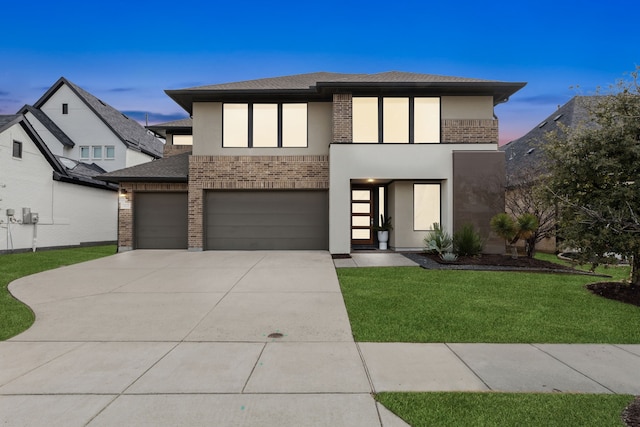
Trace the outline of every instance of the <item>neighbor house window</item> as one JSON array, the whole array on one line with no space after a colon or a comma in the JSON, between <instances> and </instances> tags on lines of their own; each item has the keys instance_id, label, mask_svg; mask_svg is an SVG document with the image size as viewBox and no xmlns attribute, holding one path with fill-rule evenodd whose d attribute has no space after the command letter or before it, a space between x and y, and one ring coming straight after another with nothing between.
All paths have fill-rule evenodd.
<instances>
[{"instance_id":1,"label":"neighbor house window","mask_svg":"<svg viewBox=\"0 0 640 427\"><path fill-rule=\"evenodd\" d=\"M440 184L414 184L414 231L424 231L433 230L433 223L441 223L440 213L441 209L440 196Z\"/></svg>"},{"instance_id":2,"label":"neighbor house window","mask_svg":"<svg viewBox=\"0 0 640 427\"><path fill-rule=\"evenodd\" d=\"M193 145L193 136L191 135L178 135L174 134L172 138L172 141L173 145Z\"/></svg>"},{"instance_id":3,"label":"neighbor house window","mask_svg":"<svg viewBox=\"0 0 640 427\"><path fill-rule=\"evenodd\" d=\"M92 146L92 159L102 159L102 146Z\"/></svg>"},{"instance_id":4,"label":"neighbor house window","mask_svg":"<svg viewBox=\"0 0 640 427\"><path fill-rule=\"evenodd\" d=\"M68 114L68 105L67 103L63 103L62 106L62 114Z\"/></svg>"},{"instance_id":5,"label":"neighbor house window","mask_svg":"<svg viewBox=\"0 0 640 427\"><path fill-rule=\"evenodd\" d=\"M12 156L15 158L22 158L22 150L23 146L22 142L16 141L14 139L13 143Z\"/></svg>"},{"instance_id":6,"label":"neighbor house window","mask_svg":"<svg viewBox=\"0 0 640 427\"><path fill-rule=\"evenodd\" d=\"M108 159L114 159L115 157L115 147L113 146L105 146L105 158Z\"/></svg>"},{"instance_id":7,"label":"neighbor house window","mask_svg":"<svg viewBox=\"0 0 640 427\"><path fill-rule=\"evenodd\" d=\"M273 148L280 147L307 147L307 103L252 103L250 104L223 104L223 147Z\"/></svg>"},{"instance_id":8,"label":"neighbor house window","mask_svg":"<svg viewBox=\"0 0 640 427\"><path fill-rule=\"evenodd\" d=\"M440 98L436 97L353 97L352 102L352 130L354 143L440 143Z\"/></svg>"},{"instance_id":9,"label":"neighbor house window","mask_svg":"<svg viewBox=\"0 0 640 427\"><path fill-rule=\"evenodd\" d=\"M90 147L88 146L80 146L80 158L83 159L89 159L90 157Z\"/></svg>"}]
</instances>

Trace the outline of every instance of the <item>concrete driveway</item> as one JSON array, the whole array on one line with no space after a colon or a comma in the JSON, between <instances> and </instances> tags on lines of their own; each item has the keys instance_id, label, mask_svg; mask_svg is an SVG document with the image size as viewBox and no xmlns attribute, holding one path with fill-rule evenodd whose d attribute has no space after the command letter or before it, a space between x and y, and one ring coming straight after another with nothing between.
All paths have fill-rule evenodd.
<instances>
[{"instance_id":1,"label":"concrete driveway","mask_svg":"<svg viewBox=\"0 0 640 427\"><path fill-rule=\"evenodd\" d=\"M36 312L36 323L21 335L0 344L0 423L8 425L50 426L179 425L238 426L389 426L406 425L371 398L372 389L359 350L353 339L331 256L326 252L232 252L132 251L19 279L10 285L11 292Z\"/></svg>"}]
</instances>

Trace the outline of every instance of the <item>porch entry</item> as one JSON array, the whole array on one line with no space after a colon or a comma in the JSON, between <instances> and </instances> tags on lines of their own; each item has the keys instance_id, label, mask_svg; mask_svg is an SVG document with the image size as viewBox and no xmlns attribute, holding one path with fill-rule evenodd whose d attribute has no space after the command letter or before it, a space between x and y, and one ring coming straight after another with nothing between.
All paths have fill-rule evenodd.
<instances>
[{"instance_id":1,"label":"porch entry","mask_svg":"<svg viewBox=\"0 0 640 427\"><path fill-rule=\"evenodd\" d=\"M351 246L364 248L368 246L373 246L376 242L374 228L379 222L379 216L385 212L384 206L385 200L385 187L379 186L370 186L352 185L351 192Z\"/></svg>"}]
</instances>

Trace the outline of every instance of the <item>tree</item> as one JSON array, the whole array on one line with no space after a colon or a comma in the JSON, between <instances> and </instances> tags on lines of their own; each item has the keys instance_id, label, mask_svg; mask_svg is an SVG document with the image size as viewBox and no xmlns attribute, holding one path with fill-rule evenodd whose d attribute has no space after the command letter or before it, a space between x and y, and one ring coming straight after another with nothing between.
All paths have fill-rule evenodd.
<instances>
[{"instance_id":1,"label":"tree","mask_svg":"<svg viewBox=\"0 0 640 427\"><path fill-rule=\"evenodd\" d=\"M519 239L524 239L526 251L528 257L532 258L534 253L534 245L528 243L538 228L538 222L535 216L529 213L525 213L514 219L506 213L502 213L494 216L491 220L491 228L494 232L507 241L512 248L514 258L518 258L517 249L515 245Z\"/></svg>"},{"instance_id":2,"label":"tree","mask_svg":"<svg viewBox=\"0 0 640 427\"><path fill-rule=\"evenodd\" d=\"M534 257L537 243L554 236L556 227L556 208L554 204L545 194L547 188L546 181L548 173L543 164L539 163L527 168L518 170L513 176L507 176L507 188L505 196L505 206L506 212L517 218L529 214L535 217L538 227L524 239L526 252L528 257Z\"/></svg>"},{"instance_id":3,"label":"tree","mask_svg":"<svg viewBox=\"0 0 640 427\"><path fill-rule=\"evenodd\" d=\"M587 261L597 265L613 253L627 257L631 263L631 284L640 285L640 90L638 80L639 67L630 74L631 80L621 80L603 95L600 90L588 108L590 122L548 135L548 143L545 148L549 172L548 193L558 206L559 232L568 244L578 249L581 261Z\"/></svg>"}]
</instances>

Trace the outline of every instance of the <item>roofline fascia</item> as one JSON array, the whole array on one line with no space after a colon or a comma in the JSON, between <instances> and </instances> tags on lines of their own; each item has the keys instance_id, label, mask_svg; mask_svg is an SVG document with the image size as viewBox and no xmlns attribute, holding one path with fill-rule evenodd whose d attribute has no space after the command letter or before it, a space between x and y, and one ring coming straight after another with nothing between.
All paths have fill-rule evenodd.
<instances>
[{"instance_id":1,"label":"roofline fascia","mask_svg":"<svg viewBox=\"0 0 640 427\"><path fill-rule=\"evenodd\" d=\"M63 145L67 147L75 147L75 142L61 129L49 118L45 112L36 107L26 104L19 110L21 114L25 115L27 113L31 113L37 121L48 130L54 137L57 140ZM71 145L65 143L58 138L57 138L55 134L47 123L42 122L31 110L36 110L45 115L58 130L68 138L71 143Z\"/></svg>"},{"instance_id":2,"label":"roofline fascia","mask_svg":"<svg viewBox=\"0 0 640 427\"><path fill-rule=\"evenodd\" d=\"M111 177L107 176L99 175L100 179L104 181L115 183L124 182L130 182L153 183L188 183L188 177L181 178L175 177Z\"/></svg>"},{"instance_id":3,"label":"roofline fascia","mask_svg":"<svg viewBox=\"0 0 640 427\"><path fill-rule=\"evenodd\" d=\"M53 179L57 181L79 185L111 191L118 191L118 186L111 185L111 183L106 181L102 184L96 181L98 180L92 180L75 177L67 175L64 175L54 171L53 175Z\"/></svg>"}]
</instances>

